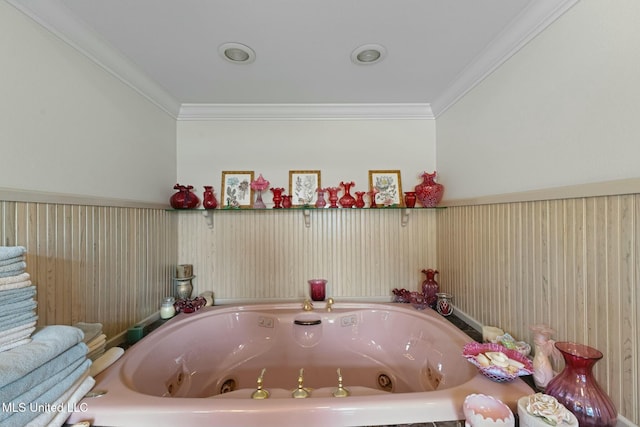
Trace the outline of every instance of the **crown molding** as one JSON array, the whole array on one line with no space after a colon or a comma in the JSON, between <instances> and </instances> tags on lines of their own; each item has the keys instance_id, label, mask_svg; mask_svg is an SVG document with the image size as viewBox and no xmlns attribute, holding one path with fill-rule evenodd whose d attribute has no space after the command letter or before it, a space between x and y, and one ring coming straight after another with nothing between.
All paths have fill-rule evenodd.
<instances>
[{"instance_id":1,"label":"crown molding","mask_svg":"<svg viewBox=\"0 0 640 427\"><path fill-rule=\"evenodd\" d=\"M178 120L315 120L356 120L379 119L433 119L434 117L429 104L183 104L178 115Z\"/></svg>"},{"instance_id":2,"label":"crown molding","mask_svg":"<svg viewBox=\"0 0 640 427\"><path fill-rule=\"evenodd\" d=\"M519 14L517 18L496 37L493 42L484 49L469 66L462 71L455 79L452 85L440 96L431 103L435 118L442 114L522 48L580 0L563 0L559 2L543 1L532 1L526 9Z\"/></svg>"},{"instance_id":3,"label":"crown molding","mask_svg":"<svg viewBox=\"0 0 640 427\"><path fill-rule=\"evenodd\" d=\"M73 18L71 14L66 12L67 9L61 0L33 1L26 2L22 0L7 0L7 2L67 44L78 51L106 71L174 118L178 115L180 104L176 99L139 69L135 64L104 41L93 31L84 24Z\"/></svg>"}]
</instances>

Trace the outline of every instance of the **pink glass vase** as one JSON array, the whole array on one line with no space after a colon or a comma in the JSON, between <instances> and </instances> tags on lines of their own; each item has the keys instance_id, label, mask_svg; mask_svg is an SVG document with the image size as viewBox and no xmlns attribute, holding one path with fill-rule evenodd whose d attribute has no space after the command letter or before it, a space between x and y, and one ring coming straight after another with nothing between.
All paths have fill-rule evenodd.
<instances>
[{"instance_id":1,"label":"pink glass vase","mask_svg":"<svg viewBox=\"0 0 640 427\"><path fill-rule=\"evenodd\" d=\"M344 208L351 208L356 204L356 200L350 193L350 188L356 184L353 182L341 182L341 186L344 187L344 194L339 200L340 205Z\"/></svg>"},{"instance_id":2,"label":"pink glass vase","mask_svg":"<svg viewBox=\"0 0 640 427\"><path fill-rule=\"evenodd\" d=\"M585 345L568 342L556 342L555 346L563 356L565 363L564 369L548 383L545 393L554 397L576 416L581 427L614 427L617 422L617 410L609 397L599 385L592 373L593 365L603 357L602 353L596 349Z\"/></svg>"},{"instance_id":3,"label":"pink glass vase","mask_svg":"<svg viewBox=\"0 0 640 427\"><path fill-rule=\"evenodd\" d=\"M415 187L416 197L423 207L435 207L442 199L444 191L444 185L435 182L436 172L430 173L425 172L420 176L423 178L423 182Z\"/></svg>"},{"instance_id":4,"label":"pink glass vase","mask_svg":"<svg viewBox=\"0 0 640 427\"><path fill-rule=\"evenodd\" d=\"M317 199L315 203L315 207L318 208L324 208L326 205L326 201L324 198L325 189L321 188L319 188L315 191L317 191Z\"/></svg>"},{"instance_id":5,"label":"pink glass vase","mask_svg":"<svg viewBox=\"0 0 640 427\"><path fill-rule=\"evenodd\" d=\"M285 208L291 208L292 206L292 196L290 195L282 195L282 207Z\"/></svg>"},{"instance_id":6,"label":"pink glass vase","mask_svg":"<svg viewBox=\"0 0 640 427\"><path fill-rule=\"evenodd\" d=\"M428 269L423 269L422 273L426 275L426 279L422 282L421 287L422 292L425 298L427 303L431 308L436 309L437 295L439 292L439 284L435 279L435 275L438 274L438 270Z\"/></svg>"}]
</instances>

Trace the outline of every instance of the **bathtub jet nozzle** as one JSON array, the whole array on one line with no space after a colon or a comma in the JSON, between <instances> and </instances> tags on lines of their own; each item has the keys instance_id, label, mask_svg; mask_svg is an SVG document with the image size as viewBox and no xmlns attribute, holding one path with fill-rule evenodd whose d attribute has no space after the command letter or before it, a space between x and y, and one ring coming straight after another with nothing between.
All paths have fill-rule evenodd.
<instances>
[{"instance_id":1,"label":"bathtub jet nozzle","mask_svg":"<svg viewBox=\"0 0 640 427\"><path fill-rule=\"evenodd\" d=\"M266 371L266 368L263 368L257 380L257 389L252 393L251 398L260 400L268 398L270 394L269 391L262 388L263 380L264 375Z\"/></svg>"},{"instance_id":2,"label":"bathtub jet nozzle","mask_svg":"<svg viewBox=\"0 0 640 427\"><path fill-rule=\"evenodd\" d=\"M295 398L306 398L310 396L310 393L308 389L304 388L303 383L304 379L303 376L304 370L305 369L301 368L299 373L298 380L298 384L297 389L295 389L292 393L292 397Z\"/></svg>"}]
</instances>

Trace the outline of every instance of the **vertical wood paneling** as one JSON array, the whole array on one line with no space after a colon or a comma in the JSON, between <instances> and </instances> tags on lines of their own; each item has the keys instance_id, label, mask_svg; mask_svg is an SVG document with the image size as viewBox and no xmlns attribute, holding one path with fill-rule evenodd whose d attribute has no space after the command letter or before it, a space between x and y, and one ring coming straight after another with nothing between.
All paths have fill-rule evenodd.
<instances>
[{"instance_id":1,"label":"vertical wood paneling","mask_svg":"<svg viewBox=\"0 0 640 427\"><path fill-rule=\"evenodd\" d=\"M594 371L598 380L615 402L618 412L636 424L640 421L640 393L638 381L640 377L640 319L637 308L640 304L639 288L640 208L640 195L617 196L451 207L442 212L438 219L438 261L441 287L452 290L457 308L482 324L499 326L518 338L531 342L530 324L545 323L556 329L555 339L580 342L597 348L605 354L603 360L597 363ZM504 286L496 286L504 280Z\"/></svg>"},{"instance_id":2,"label":"vertical wood paneling","mask_svg":"<svg viewBox=\"0 0 640 427\"><path fill-rule=\"evenodd\" d=\"M27 271L37 288L38 325L59 324L71 324L81 321L102 323L104 331L109 339L156 312L163 296L171 293L171 271L175 264L177 243L176 216L161 210L0 201L0 242L6 246L19 245L27 247Z\"/></svg>"},{"instance_id":3,"label":"vertical wood paneling","mask_svg":"<svg viewBox=\"0 0 640 427\"><path fill-rule=\"evenodd\" d=\"M406 227L401 226L401 209L360 210L334 209L311 210L311 227L306 229L301 209L275 211L215 211L214 216L214 229L209 229L201 215L196 212L179 213L179 251L178 262L194 264L194 294L213 289L218 299L232 300L243 299L300 299L308 295L307 280L311 278L326 278L329 282L329 294L335 298L346 297L391 297L391 290L396 287L417 290L423 279L422 268L437 268L435 229L437 216L442 211L412 210Z\"/></svg>"}]
</instances>

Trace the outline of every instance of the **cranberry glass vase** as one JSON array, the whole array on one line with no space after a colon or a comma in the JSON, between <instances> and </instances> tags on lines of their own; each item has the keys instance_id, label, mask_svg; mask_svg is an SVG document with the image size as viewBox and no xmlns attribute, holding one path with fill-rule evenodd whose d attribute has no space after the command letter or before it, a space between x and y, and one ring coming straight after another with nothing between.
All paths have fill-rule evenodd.
<instances>
[{"instance_id":1,"label":"cranberry glass vase","mask_svg":"<svg viewBox=\"0 0 640 427\"><path fill-rule=\"evenodd\" d=\"M330 203L329 207L332 208L338 208L337 201L338 203L338 195L339 187L329 187L325 189L329 194L329 198L328 199Z\"/></svg>"},{"instance_id":2,"label":"cranberry glass vase","mask_svg":"<svg viewBox=\"0 0 640 427\"><path fill-rule=\"evenodd\" d=\"M204 186L205 192L204 190L203 197L203 208L206 209L214 209L217 207L218 203L214 193L213 187L211 186Z\"/></svg>"},{"instance_id":3,"label":"cranberry glass vase","mask_svg":"<svg viewBox=\"0 0 640 427\"><path fill-rule=\"evenodd\" d=\"M425 298L427 303L431 308L436 309L437 295L439 292L439 285L435 279L435 275L438 274L438 270L428 269L423 269L422 273L426 275L426 279L422 282L421 287L422 292Z\"/></svg>"},{"instance_id":4,"label":"cranberry glass vase","mask_svg":"<svg viewBox=\"0 0 640 427\"><path fill-rule=\"evenodd\" d=\"M290 195L282 195L282 207L285 208L291 208L292 206L292 196Z\"/></svg>"},{"instance_id":5,"label":"cranberry glass vase","mask_svg":"<svg viewBox=\"0 0 640 427\"><path fill-rule=\"evenodd\" d=\"M356 200L350 193L350 188L356 184L353 182L341 182L341 184L344 188L344 194L339 200L340 205L344 208L351 208L356 204Z\"/></svg>"},{"instance_id":6,"label":"cranberry glass vase","mask_svg":"<svg viewBox=\"0 0 640 427\"><path fill-rule=\"evenodd\" d=\"M172 188L179 190L171 196L170 201L170 205L175 209L189 209L196 208L200 204L200 200L197 195L192 192L193 186L190 185L186 186L177 184Z\"/></svg>"},{"instance_id":7,"label":"cranberry glass vase","mask_svg":"<svg viewBox=\"0 0 640 427\"><path fill-rule=\"evenodd\" d=\"M435 207L442 199L444 191L444 185L435 182L436 172L430 173L425 172L421 175L423 182L415 187L416 198L419 200L423 207Z\"/></svg>"},{"instance_id":8,"label":"cranberry glass vase","mask_svg":"<svg viewBox=\"0 0 640 427\"><path fill-rule=\"evenodd\" d=\"M414 192L405 192L404 203L405 201L405 206L408 208L414 208L417 199L416 197L416 193Z\"/></svg>"},{"instance_id":9,"label":"cranberry glass vase","mask_svg":"<svg viewBox=\"0 0 640 427\"><path fill-rule=\"evenodd\" d=\"M271 188L270 190L273 194L273 201L274 205L273 207L274 209L278 209L282 208L281 204L282 200L282 194L284 190L284 188Z\"/></svg>"},{"instance_id":10,"label":"cranberry glass vase","mask_svg":"<svg viewBox=\"0 0 640 427\"><path fill-rule=\"evenodd\" d=\"M359 191L355 192L356 196L355 207L358 208L364 208L365 205L364 196L366 193L362 191Z\"/></svg>"},{"instance_id":11,"label":"cranberry glass vase","mask_svg":"<svg viewBox=\"0 0 640 427\"><path fill-rule=\"evenodd\" d=\"M592 370L595 363L603 357L602 353L596 349L585 345L568 342L556 342L555 346L563 356L565 363L564 369L548 383L545 393L554 397L576 416L581 427L614 427L617 422L617 411L612 401L599 385L593 375Z\"/></svg>"}]
</instances>

